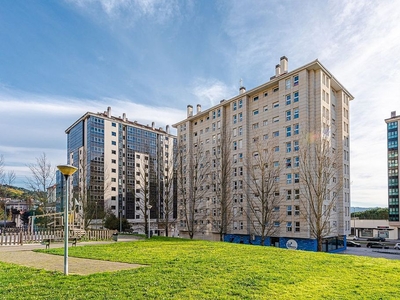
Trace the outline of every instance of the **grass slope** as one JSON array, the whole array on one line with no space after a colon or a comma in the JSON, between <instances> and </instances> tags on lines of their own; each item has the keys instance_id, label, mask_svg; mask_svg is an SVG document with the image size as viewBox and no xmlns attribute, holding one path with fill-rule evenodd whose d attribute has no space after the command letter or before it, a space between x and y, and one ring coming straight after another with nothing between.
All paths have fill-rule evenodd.
<instances>
[{"instance_id":1,"label":"grass slope","mask_svg":"<svg viewBox=\"0 0 400 300\"><path fill-rule=\"evenodd\" d=\"M235 244L154 237L148 241L129 242L104 245L69 248L72 256L151 265L150 267L131 270L85 276L71 275L65 278L62 274L32 269L4 263L0 263L0 299L268 299L398 299L400 289L400 261L333 254L294 251L275 248ZM62 254L63 249L53 249L48 252Z\"/></svg>"}]
</instances>

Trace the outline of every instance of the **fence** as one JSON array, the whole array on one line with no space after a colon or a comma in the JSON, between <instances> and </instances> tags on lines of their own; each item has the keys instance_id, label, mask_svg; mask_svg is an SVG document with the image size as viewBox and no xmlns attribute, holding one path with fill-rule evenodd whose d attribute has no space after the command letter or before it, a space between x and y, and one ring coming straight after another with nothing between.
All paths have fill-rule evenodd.
<instances>
[{"instance_id":1,"label":"fence","mask_svg":"<svg viewBox=\"0 0 400 300\"><path fill-rule=\"evenodd\" d=\"M0 246L7 245L20 245L34 243L39 243L46 239L63 240L64 236L64 231L48 231L39 231L31 233L30 231L22 231L18 232L4 233L0 235ZM83 241L98 240L111 240L112 236L115 231L111 230L91 230L86 232L82 235L81 233L79 236ZM70 233L70 237L77 237L72 230Z\"/></svg>"}]
</instances>

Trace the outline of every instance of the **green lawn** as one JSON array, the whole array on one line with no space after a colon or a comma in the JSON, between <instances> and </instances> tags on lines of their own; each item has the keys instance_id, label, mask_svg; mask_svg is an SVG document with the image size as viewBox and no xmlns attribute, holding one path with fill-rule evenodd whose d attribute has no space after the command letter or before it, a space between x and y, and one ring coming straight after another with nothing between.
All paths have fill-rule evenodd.
<instances>
[{"instance_id":1,"label":"green lawn","mask_svg":"<svg viewBox=\"0 0 400 300\"><path fill-rule=\"evenodd\" d=\"M105 245L78 247L70 248L70 256L143 264L147 264L151 267L85 276L71 275L66 277L60 273L48 272L4 263L0 263L0 299L398 299L400 295L400 261L333 254L306 252L280 249L276 248L214 242L161 238L154 237L150 241L124 242ZM64 249L51 249L49 252L62 254Z\"/></svg>"}]
</instances>

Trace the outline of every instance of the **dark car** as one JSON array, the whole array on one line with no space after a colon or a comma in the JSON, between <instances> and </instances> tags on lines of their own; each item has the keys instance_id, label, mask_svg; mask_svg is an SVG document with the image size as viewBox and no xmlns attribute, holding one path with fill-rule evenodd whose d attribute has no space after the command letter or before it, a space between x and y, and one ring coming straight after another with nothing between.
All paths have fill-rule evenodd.
<instances>
[{"instance_id":1,"label":"dark car","mask_svg":"<svg viewBox=\"0 0 400 300\"><path fill-rule=\"evenodd\" d=\"M371 243L367 243L367 248L374 248L389 249L389 246L386 245L382 243L376 242L369 242Z\"/></svg>"},{"instance_id":2,"label":"dark car","mask_svg":"<svg viewBox=\"0 0 400 300\"><path fill-rule=\"evenodd\" d=\"M347 241L347 247L361 247L361 244L359 243L357 243L353 241Z\"/></svg>"},{"instance_id":3,"label":"dark car","mask_svg":"<svg viewBox=\"0 0 400 300\"><path fill-rule=\"evenodd\" d=\"M373 241L384 242L385 240L385 238L381 237L370 237L372 238L368 238L367 241Z\"/></svg>"}]
</instances>

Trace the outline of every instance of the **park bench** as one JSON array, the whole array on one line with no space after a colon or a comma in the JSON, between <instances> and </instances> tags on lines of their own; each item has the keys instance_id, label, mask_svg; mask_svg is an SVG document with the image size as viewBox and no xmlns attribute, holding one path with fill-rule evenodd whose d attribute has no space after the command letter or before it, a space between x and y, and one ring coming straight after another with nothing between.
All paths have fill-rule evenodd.
<instances>
[{"instance_id":1,"label":"park bench","mask_svg":"<svg viewBox=\"0 0 400 300\"><path fill-rule=\"evenodd\" d=\"M62 242L65 240L61 238L54 239L52 238L48 238L50 239L46 239L42 240L41 244L46 246L46 249L48 249L50 248L50 244L56 242ZM72 246L76 246L77 245L77 241L81 239L76 237L75 237L71 237L67 240L72 243Z\"/></svg>"}]
</instances>

